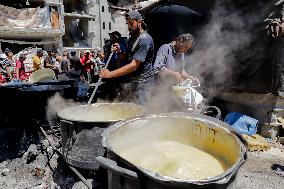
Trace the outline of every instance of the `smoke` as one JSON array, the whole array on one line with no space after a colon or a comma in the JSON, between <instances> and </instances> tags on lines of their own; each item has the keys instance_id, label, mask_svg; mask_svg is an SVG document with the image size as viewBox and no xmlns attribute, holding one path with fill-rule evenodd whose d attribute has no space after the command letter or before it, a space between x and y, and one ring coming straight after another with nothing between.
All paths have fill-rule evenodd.
<instances>
[{"instance_id":1,"label":"smoke","mask_svg":"<svg viewBox=\"0 0 284 189\"><path fill-rule=\"evenodd\" d=\"M56 93L54 96L49 99L47 105L46 118L50 126L51 125L55 125L56 122L58 118L57 115L58 112L68 107L71 107L79 104L71 100L67 100L62 97L59 93Z\"/></svg>"},{"instance_id":2,"label":"smoke","mask_svg":"<svg viewBox=\"0 0 284 189\"><path fill-rule=\"evenodd\" d=\"M201 90L196 89L206 94L207 101L219 94L225 89L234 85L236 77L242 70L242 66L247 69L247 64L250 64L254 66L256 60L263 59L265 55L262 53L264 49L264 45L255 43L260 36L259 34L263 32L263 28L258 25L262 24L265 16L264 9L268 7L268 2L264 3L261 0L257 2L250 2L244 3L229 1L217 2L211 11L209 18L205 25L198 31L195 37L196 47L194 48L192 53L186 56L186 60L188 63L186 68L189 74L198 78L201 84ZM155 84L155 90L152 103L146 108L152 112L182 111L184 105L171 94L164 94L166 88L171 86L165 86L165 83ZM251 47L253 43L253 49Z\"/></svg>"},{"instance_id":3,"label":"smoke","mask_svg":"<svg viewBox=\"0 0 284 189\"><path fill-rule=\"evenodd\" d=\"M187 60L189 61L188 70L190 74L199 78L204 88L216 88L219 92L223 89L233 85L234 81L234 77L239 70L241 66L238 62L244 61L250 57L255 56L263 56L263 54L255 54L255 52L262 51L255 48L263 48L263 46L256 46L252 49L248 48L255 39L256 37L252 31L254 29L258 29L261 27L254 28L256 24L262 21L261 10L253 10L256 11L260 11L258 13L254 12L248 13L252 8L253 4L238 6L230 1L224 2L219 1L215 6L211 13L211 17L208 23L198 32L198 36L196 36L196 42L197 46ZM260 2L255 2L255 6L259 7ZM251 6L249 11L243 6ZM217 94L208 94L212 96Z\"/></svg>"}]
</instances>

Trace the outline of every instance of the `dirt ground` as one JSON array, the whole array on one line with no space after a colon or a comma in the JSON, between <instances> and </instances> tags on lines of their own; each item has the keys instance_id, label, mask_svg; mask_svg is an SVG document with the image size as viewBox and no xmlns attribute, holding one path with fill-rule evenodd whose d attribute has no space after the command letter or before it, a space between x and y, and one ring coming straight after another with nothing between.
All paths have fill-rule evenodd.
<instances>
[{"instance_id":1,"label":"dirt ground","mask_svg":"<svg viewBox=\"0 0 284 189\"><path fill-rule=\"evenodd\" d=\"M237 181L237 188L244 189L279 189L284 188L284 175L280 176L272 169L272 164L276 164L284 166L284 152L277 148L272 147L271 149L266 152L252 152L248 153L248 159L246 163L240 169Z\"/></svg>"},{"instance_id":2,"label":"dirt ground","mask_svg":"<svg viewBox=\"0 0 284 189\"><path fill-rule=\"evenodd\" d=\"M53 151L45 139L41 144L31 145L26 153L22 157L0 162L0 189L84 189L86 187L62 161ZM237 180L237 188L244 189L279 189L284 187L284 177L277 174L271 167L274 164L284 165L284 151L278 148L273 148L266 152L249 152L247 161L241 168ZM94 180L90 179L89 182L94 184Z\"/></svg>"}]
</instances>

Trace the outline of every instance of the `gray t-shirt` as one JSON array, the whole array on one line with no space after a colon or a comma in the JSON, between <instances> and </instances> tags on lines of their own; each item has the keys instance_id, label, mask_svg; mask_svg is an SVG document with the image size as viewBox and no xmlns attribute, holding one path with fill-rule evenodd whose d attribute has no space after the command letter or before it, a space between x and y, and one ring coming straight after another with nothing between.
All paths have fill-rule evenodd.
<instances>
[{"instance_id":1,"label":"gray t-shirt","mask_svg":"<svg viewBox=\"0 0 284 189\"><path fill-rule=\"evenodd\" d=\"M141 61L141 63L136 71L131 74L130 75L132 81L141 82L147 82L153 79L154 77L153 63L154 61L154 43L152 38L146 31L137 37L130 37L129 41L128 42L128 46L126 51L128 54L128 58L129 62L133 60L137 60Z\"/></svg>"},{"instance_id":2,"label":"gray t-shirt","mask_svg":"<svg viewBox=\"0 0 284 189\"><path fill-rule=\"evenodd\" d=\"M172 45L172 43L168 44L165 44L160 47L157 53L156 59L153 68L154 66L154 70L155 74L159 73L159 72L165 68L166 68L173 71L180 72L182 69L181 54L177 54L174 49Z\"/></svg>"}]
</instances>

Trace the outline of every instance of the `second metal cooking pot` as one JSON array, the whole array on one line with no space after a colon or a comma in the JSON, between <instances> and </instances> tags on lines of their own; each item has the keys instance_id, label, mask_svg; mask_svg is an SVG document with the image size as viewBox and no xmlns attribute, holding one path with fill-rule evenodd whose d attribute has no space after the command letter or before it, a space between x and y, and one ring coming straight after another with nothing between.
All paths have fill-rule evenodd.
<instances>
[{"instance_id":1,"label":"second metal cooking pot","mask_svg":"<svg viewBox=\"0 0 284 189\"><path fill-rule=\"evenodd\" d=\"M108 168L108 185L109 189L121 188L138 189L167 189L212 188L218 189L229 188L236 188L236 176L239 169L246 159L246 149L244 145L237 136L232 133L229 126L219 120L210 117L194 114L173 113L169 114L151 115L143 118L138 118L117 123L104 131L103 136L103 146L106 147L108 159L103 157L97 158L103 167ZM213 155L227 164L226 169L219 175L198 180L192 179L180 179L160 174L130 162L127 157L123 158L123 153L143 144L153 144L160 141L172 141L193 147Z\"/></svg>"},{"instance_id":2,"label":"second metal cooking pot","mask_svg":"<svg viewBox=\"0 0 284 189\"><path fill-rule=\"evenodd\" d=\"M62 153L66 162L72 166L89 170L96 170L100 167L96 160L96 156L104 154L104 149L101 144L101 135L104 130L109 126L114 123L127 119L136 117L144 114L144 110L141 106L131 103L97 103L90 106L85 105L81 105L67 108L57 113L60 119L61 132L62 136L61 140L62 144Z\"/></svg>"}]
</instances>

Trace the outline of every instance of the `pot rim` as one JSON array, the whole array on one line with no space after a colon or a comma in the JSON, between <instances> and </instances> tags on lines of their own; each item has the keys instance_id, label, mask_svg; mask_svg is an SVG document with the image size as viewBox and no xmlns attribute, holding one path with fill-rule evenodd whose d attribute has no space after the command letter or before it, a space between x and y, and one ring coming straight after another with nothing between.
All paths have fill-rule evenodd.
<instances>
[{"instance_id":1,"label":"pot rim","mask_svg":"<svg viewBox=\"0 0 284 189\"><path fill-rule=\"evenodd\" d=\"M94 103L90 105L93 106L109 105L113 104L111 105L132 105L138 107L141 111L142 112L138 115L134 115L129 117L130 118L124 119L116 119L104 121L92 121L80 119L74 119L71 117L67 117L62 115L62 112L68 110L66 109L71 109L77 107L89 106L87 104L83 104L77 105L71 107L65 108L57 113L57 115L61 120L65 120L73 122L91 123L114 123L119 122L123 120L131 119L144 115L145 111L145 109L140 105L133 103L120 102L118 103Z\"/></svg>"},{"instance_id":2,"label":"pot rim","mask_svg":"<svg viewBox=\"0 0 284 189\"><path fill-rule=\"evenodd\" d=\"M216 183L217 184L223 184L228 182L233 175L237 173L242 164L245 163L247 150L245 146L238 137L242 138L241 136L237 136L236 131L227 124L217 119L204 115L191 113L179 112L172 113L150 114L137 118L125 120L114 124L106 129L102 134L102 145L106 150L111 152L133 167L134 167L145 175L150 177L155 180L159 182L179 183L201 185ZM240 146L239 155L240 156L233 165L221 174L216 176L198 180L179 179L161 175L160 174L141 167L135 165L131 163L125 159L115 152L110 144L107 139L109 134L118 128L126 124L139 120L155 118L169 117L169 116L177 118L179 117L188 119L192 118L200 121L205 120L211 125L214 125L215 127L223 129L226 133L232 136L237 142Z\"/></svg>"}]
</instances>

